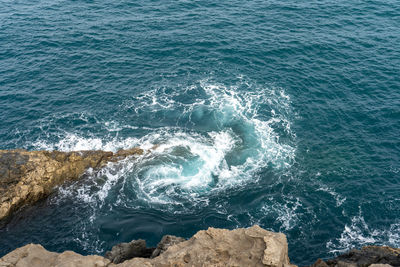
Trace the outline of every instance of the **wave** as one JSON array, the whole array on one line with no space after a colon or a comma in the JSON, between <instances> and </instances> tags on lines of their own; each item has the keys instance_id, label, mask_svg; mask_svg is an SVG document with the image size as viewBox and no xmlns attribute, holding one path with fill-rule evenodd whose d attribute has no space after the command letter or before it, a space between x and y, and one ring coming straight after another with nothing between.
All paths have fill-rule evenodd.
<instances>
[{"instance_id":1,"label":"wave","mask_svg":"<svg viewBox=\"0 0 400 267\"><path fill-rule=\"evenodd\" d=\"M89 170L84 181L60 188L60 197L65 196L93 205L93 211L105 205L120 206L134 209L149 206L174 212L189 212L195 207L201 207L209 204L209 198L233 188L240 188L250 183L256 183L260 177L258 173L267 167L277 172L287 169L293 164L295 155L295 135L290 127L293 114L290 97L280 88L258 86L242 78L237 84L230 86L208 80L202 80L194 85L171 90L165 87L155 88L133 97L118 107L120 112L130 115L137 124L132 125L126 121L94 119L88 115L80 115L79 119L101 126L108 134L100 136L77 130L70 133L67 129L53 133L52 138L40 139L33 143L36 149L59 150L64 151L97 149L113 151L138 146L151 152L137 159L130 159L117 163L110 163L100 171L94 172ZM127 129L144 133L142 136L133 137L120 134Z\"/></svg>"},{"instance_id":2,"label":"wave","mask_svg":"<svg viewBox=\"0 0 400 267\"><path fill-rule=\"evenodd\" d=\"M294 142L295 136L291 129L291 115L290 97L280 88L272 88L255 86L247 81L243 81L232 87L202 79L196 86L189 86L181 90L169 91L164 88L153 89L134 97L121 106L126 111L132 110L135 116L146 118L160 113L163 117L162 123L175 122L174 126L149 127L148 125L125 125L112 120L101 123L110 132L118 132L127 127L138 129L146 128L147 134L139 138L114 135L108 139L92 136L83 136L78 133L61 132L58 142L50 143L46 140L39 140L33 144L37 149L57 149L63 151L95 149L115 151L121 148L139 146L147 150L155 147L149 155L135 162L134 168L128 161L124 167L111 165L98 174L108 181L116 181L123 176L123 182L136 196L149 202L169 204L190 201L215 191L235 186L258 179L256 172L263 168L270 167L278 170L289 167L294 162L295 150ZM111 188L109 182L97 186L104 196ZM110 174L116 171L112 169L118 168L117 174Z\"/></svg>"}]
</instances>

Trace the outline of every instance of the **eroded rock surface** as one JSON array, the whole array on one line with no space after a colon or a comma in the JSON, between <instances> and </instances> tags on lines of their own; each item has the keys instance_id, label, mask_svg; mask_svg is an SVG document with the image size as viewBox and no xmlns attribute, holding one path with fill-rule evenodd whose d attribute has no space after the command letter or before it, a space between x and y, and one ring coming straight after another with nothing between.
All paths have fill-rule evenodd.
<instances>
[{"instance_id":1,"label":"eroded rock surface","mask_svg":"<svg viewBox=\"0 0 400 267\"><path fill-rule=\"evenodd\" d=\"M182 242L187 241L184 238L171 235L165 235L158 244L157 246L152 253L151 258L154 258L158 256L167 250L169 247Z\"/></svg>"},{"instance_id":2,"label":"eroded rock surface","mask_svg":"<svg viewBox=\"0 0 400 267\"><path fill-rule=\"evenodd\" d=\"M0 221L19 208L25 205L34 203L52 193L54 187L62 184L67 181L72 181L77 179L89 168L99 168L111 161L115 162L130 156L143 154L143 150L136 148L126 150L121 150L116 153L104 151L82 151L70 152L48 151L5 150L0 150Z\"/></svg>"},{"instance_id":3,"label":"eroded rock surface","mask_svg":"<svg viewBox=\"0 0 400 267\"><path fill-rule=\"evenodd\" d=\"M400 249L383 246L365 246L361 250L353 249L346 253L342 254L335 258L324 261L319 258L311 267L365 267L369 266L374 267L381 267L400 266Z\"/></svg>"},{"instance_id":4,"label":"eroded rock surface","mask_svg":"<svg viewBox=\"0 0 400 267\"><path fill-rule=\"evenodd\" d=\"M176 244L186 241L184 238L171 235L165 235L157 245L157 247L146 247L146 241L141 239L132 241L128 243L121 243L113 246L111 251L107 251L105 254L105 258L109 259L113 263L121 263L127 260L134 258L154 258L158 256L164 252L170 247Z\"/></svg>"},{"instance_id":5,"label":"eroded rock surface","mask_svg":"<svg viewBox=\"0 0 400 267\"><path fill-rule=\"evenodd\" d=\"M243 228L232 230L209 228L208 230L200 231L187 241L182 242L169 246L167 250L160 255L152 259L142 258L135 258L127 260L120 264L115 264L105 258L98 256L82 256L73 252L67 251L61 254L49 252L39 245L30 244L11 252L0 259L0 267L17 266L47 267L58 266L107 266L122 267L126 266L139 267L174 266L178 267L193 266L215 267L244 266L248 267L255 266L286 267L295 266L290 264L288 256L288 250L286 238L284 234L270 232L254 225L253 227L244 229Z\"/></svg>"},{"instance_id":6,"label":"eroded rock surface","mask_svg":"<svg viewBox=\"0 0 400 267\"><path fill-rule=\"evenodd\" d=\"M164 253L150 261L151 266L243 266L262 266L279 267L290 266L286 236L281 233L273 233L256 226L245 229L243 228L232 230L210 228L205 231L200 231L187 241L179 243L168 248ZM120 266L130 266L129 263L135 263L136 258L125 262Z\"/></svg>"},{"instance_id":7,"label":"eroded rock surface","mask_svg":"<svg viewBox=\"0 0 400 267\"><path fill-rule=\"evenodd\" d=\"M106 252L105 257L114 263L121 263L125 261L126 260L131 259L135 257L150 258L150 257L155 249L156 248L147 248L145 240L140 239L138 240L134 240L128 243L121 243L114 246L113 246L111 251Z\"/></svg>"},{"instance_id":8,"label":"eroded rock surface","mask_svg":"<svg viewBox=\"0 0 400 267\"><path fill-rule=\"evenodd\" d=\"M17 249L0 259L0 267L48 267L52 266L67 267L104 267L110 265L110 261L100 256L83 256L79 254L75 253L71 251L66 251L62 253L58 253L50 252L45 249L40 245L29 244L23 247Z\"/></svg>"}]
</instances>

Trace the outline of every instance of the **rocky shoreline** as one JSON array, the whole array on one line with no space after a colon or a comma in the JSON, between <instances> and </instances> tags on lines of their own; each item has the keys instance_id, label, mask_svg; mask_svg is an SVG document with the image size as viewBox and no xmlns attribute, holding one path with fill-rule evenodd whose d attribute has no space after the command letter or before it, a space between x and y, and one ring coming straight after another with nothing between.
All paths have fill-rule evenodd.
<instances>
[{"instance_id":1,"label":"rocky shoreline","mask_svg":"<svg viewBox=\"0 0 400 267\"><path fill-rule=\"evenodd\" d=\"M125 150L121 150L115 153L108 151L78 151L70 152L48 151L7 150L0 150L0 221L4 219L23 206L32 204L46 197L52 193L56 187L68 181L73 181L79 179L85 172L88 168L98 169L104 166L109 162L115 162L131 156L138 156L144 153L143 149L135 148Z\"/></svg>"},{"instance_id":2,"label":"rocky shoreline","mask_svg":"<svg viewBox=\"0 0 400 267\"><path fill-rule=\"evenodd\" d=\"M200 231L188 240L166 235L156 248L146 248L145 241L141 240L120 244L116 246L104 257L92 255L88 256L83 256L71 251L60 253L49 252L41 246L32 244L19 248L0 258L0 266L37 267L64 266L106 267L116 266L120 267L169 266L213 266L217 267L228 266L259 266L282 267L296 267L290 264L288 256L288 247L285 234L279 233L272 233L257 226L232 230L210 228L206 230ZM130 260L128 255L133 256Z\"/></svg>"},{"instance_id":3,"label":"rocky shoreline","mask_svg":"<svg viewBox=\"0 0 400 267\"><path fill-rule=\"evenodd\" d=\"M267 231L256 225L249 228L242 228L231 230L211 228L197 232L190 240L168 235L163 237L157 247L147 248L145 240L134 240L128 243L122 243L115 246L104 257L95 255L83 256L71 251L66 251L62 253L49 252L39 244L29 244L15 250L0 258L0 267L11 266L36 266L40 267L53 266L183 266L257 266L286 267L295 266L289 262L287 240L284 234ZM48 151L0 150L0 222L5 221L12 213L25 206L30 205L50 195L56 187L66 182L78 180L89 168L99 169L110 162L115 162L130 157L137 157L144 154L144 150L137 148L122 150L115 153L106 151L80 151L70 152ZM368 266L377 267L400 266L400 249L375 246L368 246L358 250L352 250L333 259L325 260L318 259L311 267L342 267Z\"/></svg>"},{"instance_id":4,"label":"rocky shoreline","mask_svg":"<svg viewBox=\"0 0 400 267\"><path fill-rule=\"evenodd\" d=\"M39 244L28 244L11 252L0 259L0 267L124 267L186 267L207 266L220 267L231 266L256 267L260 266L275 267L297 267L289 262L287 240L284 234L267 231L256 225L249 228L241 228L233 230L211 228L197 232L193 237L188 240L178 237L168 235L164 236L157 246L153 248L147 248L145 240L134 240L128 243L122 243L115 246L102 257L97 255L84 256L71 251L66 251L62 253L49 252ZM358 250L352 250L335 258L324 261L319 259L310 267L381 267L400 266L400 250L388 247L368 246Z\"/></svg>"}]
</instances>

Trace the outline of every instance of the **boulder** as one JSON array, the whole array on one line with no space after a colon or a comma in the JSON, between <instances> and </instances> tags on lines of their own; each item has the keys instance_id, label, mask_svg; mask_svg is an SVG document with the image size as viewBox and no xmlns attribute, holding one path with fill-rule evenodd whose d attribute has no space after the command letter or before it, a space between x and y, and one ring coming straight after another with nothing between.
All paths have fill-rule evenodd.
<instances>
[{"instance_id":1,"label":"boulder","mask_svg":"<svg viewBox=\"0 0 400 267\"><path fill-rule=\"evenodd\" d=\"M52 193L55 187L60 185L67 181L73 181L78 179L89 168L97 169L102 167L109 162L114 162L125 158L129 156L135 156L143 154L143 150L138 148L134 148L127 150L122 150L116 153L105 151L80 151L70 152L48 151L5 150L0 150L0 220L4 219L14 211L25 205L32 204Z\"/></svg>"},{"instance_id":2,"label":"boulder","mask_svg":"<svg viewBox=\"0 0 400 267\"><path fill-rule=\"evenodd\" d=\"M288 257L288 248L285 234L269 232L256 225L249 228L243 228L231 230L211 228L196 233L193 237L188 240L169 247L165 252L151 261L154 266L227 266L263 266L278 267L291 266ZM134 263L136 259L131 259L120 266L129 266L130 262Z\"/></svg>"}]
</instances>

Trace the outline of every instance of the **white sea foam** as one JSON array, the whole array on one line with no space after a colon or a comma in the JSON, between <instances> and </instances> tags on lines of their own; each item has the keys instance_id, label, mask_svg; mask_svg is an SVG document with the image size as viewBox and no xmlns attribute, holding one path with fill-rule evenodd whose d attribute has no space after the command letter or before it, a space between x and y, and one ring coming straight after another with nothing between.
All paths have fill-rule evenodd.
<instances>
[{"instance_id":1,"label":"white sea foam","mask_svg":"<svg viewBox=\"0 0 400 267\"><path fill-rule=\"evenodd\" d=\"M260 212L263 216L268 216L273 217L280 226L279 231L287 231L292 229L297 226L300 220L301 220L300 216L299 209L303 209L303 205L299 198L288 197L284 196L284 202L277 201L271 196L266 203L261 207Z\"/></svg>"},{"instance_id":2,"label":"white sea foam","mask_svg":"<svg viewBox=\"0 0 400 267\"><path fill-rule=\"evenodd\" d=\"M106 150L110 151L137 146L152 151L135 162L133 166L129 160L124 163L111 164L93 176L100 177L106 181L95 184L96 190L91 186L81 184L79 189L75 189L78 199L88 202L103 202L107 197L109 192L117 182L122 181L124 189L130 189L139 198L149 203L170 204L180 205L184 202L195 202L207 203L207 194L218 190L225 189L258 179L257 171L268 166L280 170L290 167L294 160L295 152L295 135L291 129L291 117L293 113L290 106L290 98L282 89L255 86L245 81L233 86L227 86L203 79L197 86L191 86L170 92L163 88L154 89L133 98L122 106L123 109L132 110L140 117L161 113L170 120L175 120L177 125L166 127L130 126L113 121L99 122L109 133L118 133L106 137L89 136L79 132L61 132L59 141L50 144L47 140L39 140L34 145L39 149L68 151L77 150ZM148 133L140 138L120 138L118 132L125 128L136 129L145 129ZM186 102L181 100L185 93L197 94L196 98ZM123 197L130 197L121 193L117 201L124 203Z\"/></svg>"},{"instance_id":3,"label":"white sea foam","mask_svg":"<svg viewBox=\"0 0 400 267\"><path fill-rule=\"evenodd\" d=\"M347 198L336 192L332 189L325 185L321 185L317 190L317 191L321 191L325 192L329 194L335 199L336 203L336 207L338 207L342 205L346 200Z\"/></svg>"},{"instance_id":4,"label":"white sea foam","mask_svg":"<svg viewBox=\"0 0 400 267\"><path fill-rule=\"evenodd\" d=\"M351 223L345 225L344 229L339 238L328 241L326 246L331 253L342 253L352 248L356 247L358 248L369 244L380 245L388 245L394 247L400 247L400 221L396 222L392 224L387 228L373 228L368 225L364 218L360 208L360 211L358 215L351 218Z\"/></svg>"},{"instance_id":5,"label":"white sea foam","mask_svg":"<svg viewBox=\"0 0 400 267\"><path fill-rule=\"evenodd\" d=\"M39 140L33 143L33 145L36 149L47 150L55 150L69 152L67 151L90 150L100 150L111 151L115 152L120 149L125 148L130 148L139 145L139 139L135 138L126 138L122 139L115 137L108 140L103 139L98 137L85 137L76 133L64 133L59 141L55 143L51 143L47 140Z\"/></svg>"}]
</instances>

